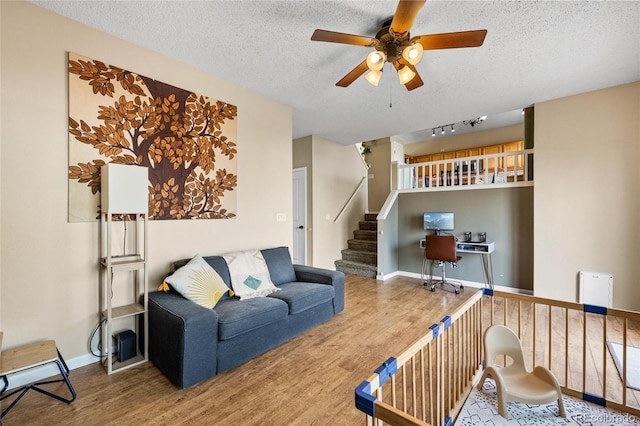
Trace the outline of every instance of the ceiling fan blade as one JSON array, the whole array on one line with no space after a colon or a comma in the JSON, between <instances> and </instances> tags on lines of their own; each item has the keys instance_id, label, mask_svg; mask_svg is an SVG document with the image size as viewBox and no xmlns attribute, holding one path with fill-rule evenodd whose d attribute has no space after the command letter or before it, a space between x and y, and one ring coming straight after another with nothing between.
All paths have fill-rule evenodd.
<instances>
[{"instance_id":1,"label":"ceiling fan blade","mask_svg":"<svg viewBox=\"0 0 640 426\"><path fill-rule=\"evenodd\" d=\"M393 32L401 34L408 32L411 28L419 12L425 4L426 0L400 0L390 26L390 28Z\"/></svg>"},{"instance_id":2,"label":"ceiling fan blade","mask_svg":"<svg viewBox=\"0 0 640 426\"><path fill-rule=\"evenodd\" d=\"M427 50L473 47L478 47L482 45L488 30L484 29L482 30L468 31L447 33L426 35L417 36L411 39L419 42L425 50Z\"/></svg>"},{"instance_id":3,"label":"ceiling fan blade","mask_svg":"<svg viewBox=\"0 0 640 426\"><path fill-rule=\"evenodd\" d=\"M368 70L367 64L365 59L363 62L358 65L351 71L347 74L339 81L336 84L336 86L347 87Z\"/></svg>"},{"instance_id":4,"label":"ceiling fan blade","mask_svg":"<svg viewBox=\"0 0 640 426\"><path fill-rule=\"evenodd\" d=\"M397 71L401 65L408 66L416 75L407 83L406 82L405 86L409 92L410 91L422 86L424 84L416 68L412 65L407 62L402 58L401 58L395 62L394 65Z\"/></svg>"},{"instance_id":5,"label":"ceiling fan blade","mask_svg":"<svg viewBox=\"0 0 640 426\"><path fill-rule=\"evenodd\" d=\"M372 46L374 42L374 38L369 37L349 34L331 31L316 29L312 35L311 40L315 41L319 41L339 43L362 46Z\"/></svg>"}]
</instances>

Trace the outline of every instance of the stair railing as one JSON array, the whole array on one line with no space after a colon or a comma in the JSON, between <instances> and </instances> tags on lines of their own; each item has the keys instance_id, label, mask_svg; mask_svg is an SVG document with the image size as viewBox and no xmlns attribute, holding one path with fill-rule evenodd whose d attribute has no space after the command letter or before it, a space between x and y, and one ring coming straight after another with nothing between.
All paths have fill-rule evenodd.
<instances>
[{"instance_id":1,"label":"stair railing","mask_svg":"<svg viewBox=\"0 0 640 426\"><path fill-rule=\"evenodd\" d=\"M340 211L334 220L333 223L337 223L340 219L357 194L360 189L363 185L366 179L366 176L363 176L359 183L353 192Z\"/></svg>"}]
</instances>

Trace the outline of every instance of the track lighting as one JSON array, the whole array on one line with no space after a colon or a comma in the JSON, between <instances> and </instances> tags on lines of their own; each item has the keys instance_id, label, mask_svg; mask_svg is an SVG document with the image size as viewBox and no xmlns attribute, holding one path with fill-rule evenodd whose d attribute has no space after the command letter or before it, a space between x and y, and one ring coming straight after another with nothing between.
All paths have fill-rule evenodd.
<instances>
[{"instance_id":1,"label":"track lighting","mask_svg":"<svg viewBox=\"0 0 640 426\"><path fill-rule=\"evenodd\" d=\"M445 135L447 126L448 128L449 126L451 134L456 132L455 125L457 123L448 124L437 126L432 128L432 137L436 137L436 130L440 130L440 135ZM474 126L480 124L487 119L487 116L482 116L474 119L462 121L462 124Z\"/></svg>"},{"instance_id":2,"label":"track lighting","mask_svg":"<svg viewBox=\"0 0 640 426\"><path fill-rule=\"evenodd\" d=\"M467 125L471 125L473 127L476 125L480 124L487 119L487 116L482 116L474 119L468 120L463 121L463 124Z\"/></svg>"}]
</instances>

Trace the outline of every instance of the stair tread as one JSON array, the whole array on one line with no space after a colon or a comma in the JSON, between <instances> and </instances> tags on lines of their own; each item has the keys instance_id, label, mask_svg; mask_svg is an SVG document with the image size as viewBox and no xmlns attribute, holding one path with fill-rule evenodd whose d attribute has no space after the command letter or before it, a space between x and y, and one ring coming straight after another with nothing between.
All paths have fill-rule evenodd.
<instances>
[{"instance_id":1,"label":"stair tread","mask_svg":"<svg viewBox=\"0 0 640 426\"><path fill-rule=\"evenodd\" d=\"M359 254L369 255L372 254L377 254L377 250L375 251L370 251L353 249L347 248L348 249L344 249L340 252L344 253Z\"/></svg>"},{"instance_id":2,"label":"stair tread","mask_svg":"<svg viewBox=\"0 0 640 426\"><path fill-rule=\"evenodd\" d=\"M353 238L355 239L349 239L348 242L354 242L360 244L373 245L377 245L377 240L369 240L357 239Z\"/></svg>"},{"instance_id":3,"label":"stair tread","mask_svg":"<svg viewBox=\"0 0 640 426\"><path fill-rule=\"evenodd\" d=\"M351 266L363 269L376 270L377 272L377 265L368 264L359 262L344 260L336 260L335 263L338 264L346 266Z\"/></svg>"}]
</instances>

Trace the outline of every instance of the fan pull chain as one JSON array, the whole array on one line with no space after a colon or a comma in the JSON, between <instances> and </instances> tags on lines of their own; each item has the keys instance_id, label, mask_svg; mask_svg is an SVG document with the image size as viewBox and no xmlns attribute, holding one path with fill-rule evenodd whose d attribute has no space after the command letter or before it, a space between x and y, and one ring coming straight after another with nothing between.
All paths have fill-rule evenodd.
<instances>
[{"instance_id":1,"label":"fan pull chain","mask_svg":"<svg viewBox=\"0 0 640 426\"><path fill-rule=\"evenodd\" d=\"M391 110L392 106L392 92L393 84L390 84L389 86L390 90L390 94L389 107Z\"/></svg>"}]
</instances>

